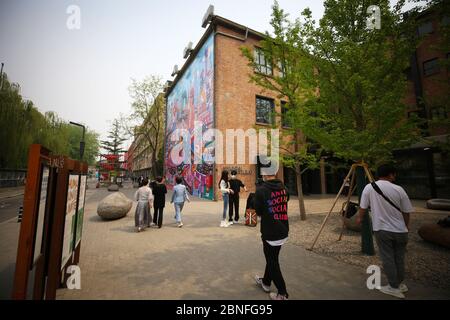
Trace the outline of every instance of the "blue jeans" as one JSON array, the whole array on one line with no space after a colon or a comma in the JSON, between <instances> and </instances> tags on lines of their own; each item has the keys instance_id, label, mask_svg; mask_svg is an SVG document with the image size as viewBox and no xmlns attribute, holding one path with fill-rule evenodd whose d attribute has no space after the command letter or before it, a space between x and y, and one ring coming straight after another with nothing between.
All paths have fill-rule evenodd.
<instances>
[{"instance_id":1,"label":"blue jeans","mask_svg":"<svg viewBox=\"0 0 450 320\"><path fill-rule=\"evenodd\" d=\"M174 203L175 211L176 215L175 213L175 218L178 223L182 222L181 221L181 213L183 209L184 206L184 202L180 203Z\"/></svg>"},{"instance_id":2,"label":"blue jeans","mask_svg":"<svg viewBox=\"0 0 450 320\"><path fill-rule=\"evenodd\" d=\"M227 210L229 207L229 195L227 192L226 194L222 194L223 196L223 200L224 204L223 209L223 220L226 220L227 216Z\"/></svg>"}]
</instances>

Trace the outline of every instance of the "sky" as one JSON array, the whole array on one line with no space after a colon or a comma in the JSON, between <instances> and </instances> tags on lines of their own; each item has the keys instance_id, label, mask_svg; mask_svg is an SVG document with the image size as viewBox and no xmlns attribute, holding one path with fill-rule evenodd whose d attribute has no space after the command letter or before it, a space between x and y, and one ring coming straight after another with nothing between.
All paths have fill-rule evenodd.
<instances>
[{"instance_id":1,"label":"sky","mask_svg":"<svg viewBox=\"0 0 450 320\"><path fill-rule=\"evenodd\" d=\"M139 80L148 75L161 75L164 80L170 80L174 64L183 65L183 50L189 41L197 43L205 31L201 26L203 16L210 4L214 5L216 14L261 32L270 31L270 17L273 0L92 0L0 0L0 61L5 64L4 69L11 81L19 83L23 97L33 101L41 112L54 111L64 120L82 123L105 138L112 120L123 114L129 113L131 108L128 89L132 78ZM298 17L304 8L309 7L317 21L323 14L323 0L278 0L279 4L293 18ZM67 11L72 4L80 8L80 28L71 30L67 26L67 22L73 15Z\"/></svg>"}]
</instances>

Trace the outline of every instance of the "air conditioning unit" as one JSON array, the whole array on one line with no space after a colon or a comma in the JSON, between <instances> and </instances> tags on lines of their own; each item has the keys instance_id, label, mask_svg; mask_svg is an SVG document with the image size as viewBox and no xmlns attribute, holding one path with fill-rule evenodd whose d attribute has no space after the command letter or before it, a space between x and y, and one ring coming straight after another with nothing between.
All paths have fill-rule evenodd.
<instances>
[{"instance_id":1,"label":"air conditioning unit","mask_svg":"<svg viewBox=\"0 0 450 320\"><path fill-rule=\"evenodd\" d=\"M208 8L208 9L203 18L202 24L202 28L206 28L209 23L211 22L214 15L214 6L212 5L211 4Z\"/></svg>"},{"instance_id":2,"label":"air conditioning unit","mask_svg":"<svg viewBox=\"0 0 450 320\"><path fill-rule=\"evenodd\" d=\"M185 59L187 59L193 50L193 43L191 42L190 41L185 49L184 48L183 57Z\"/></svg>"},{"instance_id":3,"label":"air conditioning unit","mask_svg":"<svg viewBox=\"0 0 450 320\"><path fill-rule=\"evenodd\" d=\"M172 77L177 75L179 71L178 65L175 65L173 69L173 71L171 75Z\"/></svg>"}]
</instances>

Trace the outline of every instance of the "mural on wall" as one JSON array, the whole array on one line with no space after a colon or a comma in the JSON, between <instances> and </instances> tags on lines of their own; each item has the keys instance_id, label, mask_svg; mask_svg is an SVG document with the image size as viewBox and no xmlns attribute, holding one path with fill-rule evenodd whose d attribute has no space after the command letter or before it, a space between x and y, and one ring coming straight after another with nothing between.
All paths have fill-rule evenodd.
<instances>
[{"instance_id":1,"label":"mural on wall","mask_svg":"<svg viewBox=\"0 0 450 320\"><path fill-rule=\"evenodd\" d=\"M210 160L214 157L214 142L203 142L199 145L195 145L194 138L195 123L201 123L202 134L209 129L213 129L214 121L214 36L211 35L168 97L167 102L167 135L165 163L165 170L166 180L169 186L175 184L175 179L178 175L183 178L183 182L187 187L191 195L207 199L214 199L214 190L213 181L214 167ZM191 164L186 161L179 165L174 164L170 156L172 150L179 142L171 142L170 135L177 129L184 129L188 131L190 141L184 141L187 145L185 150L190 150ZM203 157L200 164L194 164L194 158L195 150L210 155Z\"/></svg>"}]
</instances>

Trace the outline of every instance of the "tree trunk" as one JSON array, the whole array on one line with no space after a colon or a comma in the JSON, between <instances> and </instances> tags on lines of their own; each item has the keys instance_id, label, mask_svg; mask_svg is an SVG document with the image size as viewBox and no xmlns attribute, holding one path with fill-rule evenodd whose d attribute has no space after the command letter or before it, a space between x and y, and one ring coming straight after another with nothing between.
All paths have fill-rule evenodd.
<instances>
[{"instance_id":1,"label":"tree trunk","mask_svg":"<svg viewBox=\"0 0 450 320\"><path fill-rule=\"evenodd\" d=\"M157 162L155 152L153 152L151 157L152 171L153 177L151 178L156 179L158 175L157 168Z\"/></svg>"},{"instance_id":2,"label":"tree trunk","mask_svg":"<svg viewBox=\"0 0 450 320\"><path fill-rule=\"evenodd\" d=\"M376 253L375 252L372 233L372 226L370 217L368 212L366 213L362 221L361 228L361 245L362 253L367 255L372 256ZM366 175L364 169L361 167L356 167L356 173L357 193L360 203L361 199L362 193L366 185Z\"/></svg>"},{"instance_id":3,"label":"tree trunk","mask_svg":"<svg viewBox=\"0 0 450 320\"><path fill-rule=\"evenodd\" d=\"M296 174L297 188L299 205L300 217L302 221L305 221L307 219L304 201L303 188L302 186L301 171L300 165L296 165Z\"/></svg>"},{"instance_id":4,"label":"tree trunk","mask_svg":"<svg viewBox=\"0 0 450 320\"><path fill-rule=\"evenodd\" d=\"M300 163L297 162L295 165L297 188L299 205L300 215L301 220L304 221L306 220L306 212L304 203L304 199L301 175L301 167ZM301 131L300 130L296 130L295 139L295 153L299 152L300 148L305 144L305 138Z\"/></svg>"}]
</instances>

